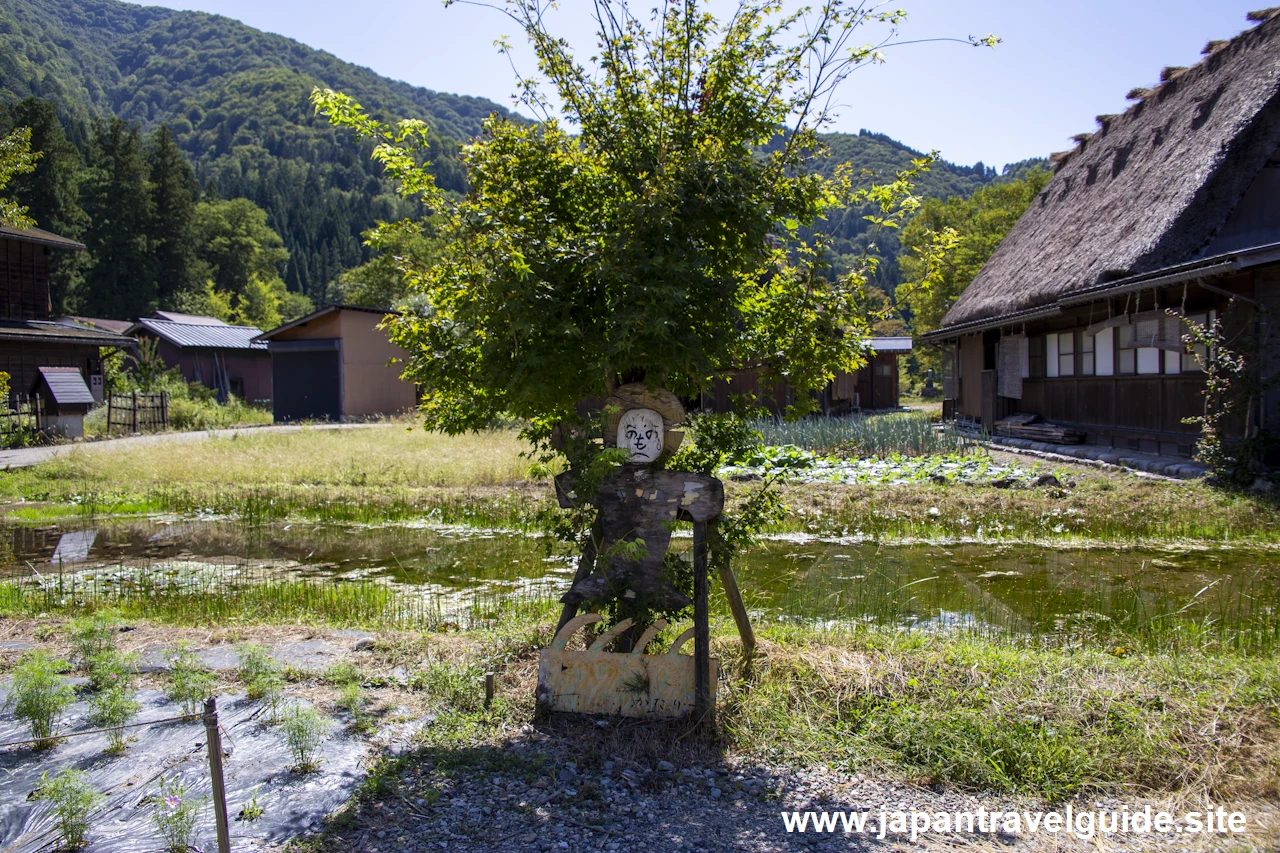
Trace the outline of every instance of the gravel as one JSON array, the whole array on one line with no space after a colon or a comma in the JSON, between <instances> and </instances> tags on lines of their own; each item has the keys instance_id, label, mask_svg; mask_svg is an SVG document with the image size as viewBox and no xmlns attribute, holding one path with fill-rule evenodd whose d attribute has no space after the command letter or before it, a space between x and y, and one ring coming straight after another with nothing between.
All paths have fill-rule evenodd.
<instances>
[{"instance_id":1,"label":"gravel","mask_svg":"<svg viewBox=\"0 0 1280 853\"><path fill-rule=\"evenodd\" d=\"M907 837L876 838L880 810L950 812L1038 807L1004 797L970 795L818 768L801 770L722 760L706 765L681 766L661 760L649 768L611 758L587 760L580 752L540 740L536 731L529 727L504 747L423 751L404 763L390 792L355 805L349 818L335 823L311 849L373 853L423 853L443 850L494 853L545 853L558 850L640 853L747 851L954 850L958 847L985 850L1096 850L1100 840L1111 850L1181 849L1172 838L1096 839L1090 843L1060 836L1027 838L1001 833L925 837L912 844ZM793 810L869 811L868 833L786 833L781 814Z\"/></svg>"}]
</instances>

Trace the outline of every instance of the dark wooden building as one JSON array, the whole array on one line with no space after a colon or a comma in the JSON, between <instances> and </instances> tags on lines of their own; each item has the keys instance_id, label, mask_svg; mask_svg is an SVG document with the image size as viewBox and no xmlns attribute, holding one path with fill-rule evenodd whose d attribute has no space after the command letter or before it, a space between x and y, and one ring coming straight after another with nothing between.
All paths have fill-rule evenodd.
<instances>
[{"instance_id":1,"label":"dark wooden building","mask_svg":"<svg viewBox=\"0 0 1280 853\"><path fill-rule=\"evenodd\" d=\"M101 351L102 347L122 347L133 343L132 339L110 331L66 324L50 319L49 256L52 251L83 251L84 245L37 228L23 229L0 227L0 370L9 373L11 397L6 403L12 408L20 396L33 394L41 380L40 367L68 367L76 369L96 400L100 400L103 386Z\"/></svg>"},{"instance_id":2,"label":"dark wooden building","mask_svg":"<svg viewBox=\"0 0 1280 853\"><path fill-rule=\"evenodd\" d=\"M391 343L386 331L378 327L389 310L345 305L330 305L264 333L258 339L269 347L276 391L272 406L276 422L304 420L350 421L411 411L417 404L416 385L402 378L399 362L407 359L407 352Z\"/></svg>"},{"instance_id":3,"label":"dark wooden building","mask_svg":"<svg viewBox=\"0 0 1280 853\"><path fill-rule=\"evenodd\" d=\"M151 317L139 319L127 332L141 339L156 339L158 354L169 367L178 367L187 382L201 384L218 392L219 399L224 401L231 395L253 404L268 404L273 396L271 361L266 344L255 340L262 332L256 327L231 325L212 317L156 310Z\"/></svg>"},{"instance_id":4,"label":"dark wooden building","mask_svg":"<svg viewBox=\"0 0 1280 853\"><path fill-rule=\"evenodd\" d=\"M853 373L839 373L825 388L817 401L819 410L825 414L838 415L859 411L893 409L900 406L899 383L899 357L912 351L912 338L895 336L870 338L866 365ZM796 390L785 382L767 383L758 369L739 371L730 377L717 379L713 392L704 396L702 403L705 409L718 412L729 411L735 404L735 399L755 399L760 407L774 414L781 414L796 401Z\"/></svg>"},{"instance_id":5,"label":"dark wooden building","mask_svg":"<svg viewBox=\"0 0 1280 853\"><path fill-rule=\"evenodd\" d=\"M1205 324L1220 318L1231 347L1251 350L1259 378L1274 377L1280 367L1280 168L1280 17L1274 15L1228 42L1211 42L1202 61L1189 69L1167 69L1156 89L1136 92L1137 102L1121 115L1099 116L1097 132L1081 138L1075 150L1054 155L1055 175L944 318L943 327L922 339L944 351L946 413L978 420L987 428L1013 412L1029 413L1083 432L1088 443L1142 451L1190 455L1198 430L1182 421L1203 411L1204 373L1183 342L1186 322ZM1228 428L1237 432L1280 427L1280 390L1271 389Z\"/></svg>"}]
</instances>

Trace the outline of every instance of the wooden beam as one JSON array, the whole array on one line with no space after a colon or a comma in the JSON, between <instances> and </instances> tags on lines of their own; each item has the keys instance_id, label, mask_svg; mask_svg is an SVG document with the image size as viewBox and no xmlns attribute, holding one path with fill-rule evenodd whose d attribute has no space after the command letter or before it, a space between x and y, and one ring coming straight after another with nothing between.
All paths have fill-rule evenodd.
<instances>
[{"instance_id":1,"label":"wooden beam","mask_svg":"<svg viewBox=\"0 0 1280 853\"><path fill-rule=\"evenodd\" d=\"M714 709L711 679L711 662L709 640L708 542L706 522L695 522L693 528L694 618L695 707L694 712L696 723L714 726Z\"/></svg>"}]
</instances>

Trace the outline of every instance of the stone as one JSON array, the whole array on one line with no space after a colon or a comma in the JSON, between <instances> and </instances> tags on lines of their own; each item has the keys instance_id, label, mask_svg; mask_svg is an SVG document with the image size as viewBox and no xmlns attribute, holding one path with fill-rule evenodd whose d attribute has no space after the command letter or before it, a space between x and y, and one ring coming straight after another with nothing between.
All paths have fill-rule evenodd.
<instances>
[{"instance_id":1,"label":"stone","mask_svg":"<svg viewBox=\"0 0 1280 853\"><path fill-rule=\"evenodd\" d=\"M665 760L660 760L657 764L658 771L666 773L673 772L675 769L674 765L670 762Z\"/></svg>"},{"instance_id":2,"label":"stone","mask_svg":"<svg viewBox=\"0 0 1280 853\"><path fill-rule=\"evenodd\" d=\"M353 645L353 651L358 652L372 650L377 644L377 640L373 637L365 636L357 640Z\"/></svg>"}]
</instances>

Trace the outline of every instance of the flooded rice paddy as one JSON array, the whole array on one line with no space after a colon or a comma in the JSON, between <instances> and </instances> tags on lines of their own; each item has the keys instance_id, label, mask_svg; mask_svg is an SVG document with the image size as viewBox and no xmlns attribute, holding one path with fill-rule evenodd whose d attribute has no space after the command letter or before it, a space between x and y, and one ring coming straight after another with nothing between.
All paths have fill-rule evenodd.
<instances>
[{"instance_id":1,"label":"flooded rice paddy","mask_svg":"<svg viewBox=\"0 0 1280 853\"><path fill-rule=\"evenodd\" d=\"M559 544L517 533L442 526L309 524L247 524L231 521L148 517L84 526L0 526L0 606L30 612L93 603L165 608L192 619L253 618L271 605L279 612L291 607L329 621L423 628L493 618L504 606L551 603L570 585L575 556ZM790 539L766 541L742 557L734 567L756 621L796 622L825 627L870 624L922 631L971 631L1070 642L1134 637L1162 642L1172 639L1269 651L1280 643L1280 551L1223 547L1167 549L1046 548L1032 545L972 544L878 546L874 543ZM672 547L687 557L690 540L676 538Z\"/></svg>"}]
</instances>

